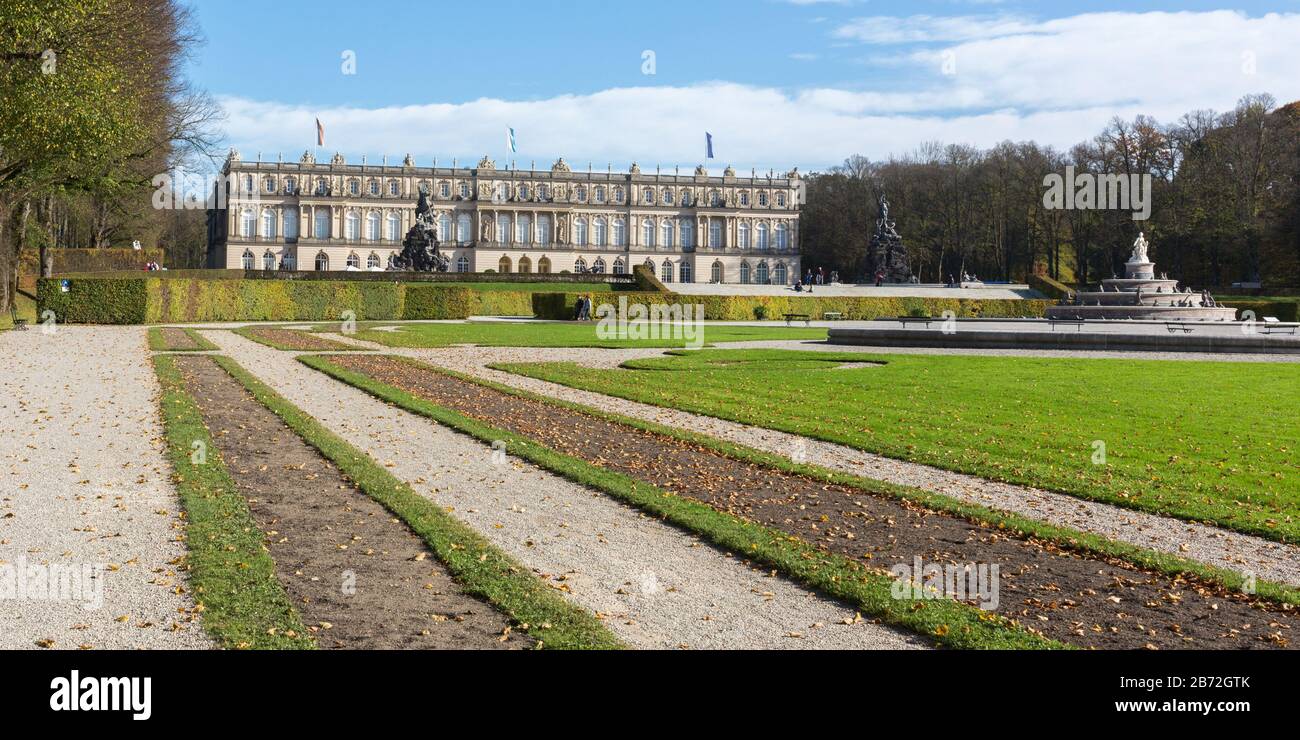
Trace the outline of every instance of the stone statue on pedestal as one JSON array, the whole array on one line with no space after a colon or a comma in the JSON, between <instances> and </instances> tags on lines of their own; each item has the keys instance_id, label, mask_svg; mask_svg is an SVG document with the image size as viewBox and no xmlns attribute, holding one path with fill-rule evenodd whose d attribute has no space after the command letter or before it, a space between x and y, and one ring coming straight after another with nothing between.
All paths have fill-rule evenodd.
<instances>
[{"instance_id":1,"label":"stone statue on pedestal","mask_svg":"<svg viewBox=\"0 0 1300 740\"><path fill-rule=\"evenodd\" d=\"M1133 245L1133 250L1128 261L1132 263L1145 263L1149 262L1148 255L1148 243L1144 236L1144 232L1140 232Z\"/></svg>"},{"instance_id":2,"label":"stone statue on pedestal","mask_svg":"<svg viewBox=\"0 0 1300 740\"><path fill-rule=\"evenodd\" d=\"M421 189L417 208L415 222L404 239L402 252L392 260L394 269L404 271L431 272L447 272L450 267L450 258L440 252L435 216L429 206L426 192Z\"/></svg>"},{"instance_id":3,"label":"stone statue on pedestal","mask_svg":"<svg viewBox=\"0 0 1300 740\"><path fill-rule=\"evenodd\" d=\"M865 270L867 281L874 282L904 283L910 281L912 277L907 254L902 238L895 229L895 223L889 217L890 206L886 197L882 194L879 200L880 217L876 222L876 228L870 240Z\"/></svg>"}]
</instances>

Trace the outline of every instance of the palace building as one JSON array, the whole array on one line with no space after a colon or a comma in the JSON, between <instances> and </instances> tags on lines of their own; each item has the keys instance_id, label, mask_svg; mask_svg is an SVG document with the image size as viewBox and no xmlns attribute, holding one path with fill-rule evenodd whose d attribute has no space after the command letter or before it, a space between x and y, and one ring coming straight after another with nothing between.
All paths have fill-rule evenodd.
<instances>
[{"instance_id":1,"label":"palace building","mask_svg":"<svg viewBox=\"0 0 1300 740\"><path fill-rule=\"evenodd\" d=\"M233 149L223 169L224 200L208 211L209 267L230 269L385 270L412 225L419 193L425 192L437 217L439 241L455 272L625 274L638 264L648 264L663 281L790 284L800 276L799 213L804 188L799 174L737 176L732 167L713 177L701 165L692 175L646 173L634 163L627 173L575 171L561 158L547 170L500 169L486 157L474 167L417 167L409 154L401 166L349 164L337 153L328 164L318 164L309 151L297 163L245 161Z\"/></svg>"}]
</instances>

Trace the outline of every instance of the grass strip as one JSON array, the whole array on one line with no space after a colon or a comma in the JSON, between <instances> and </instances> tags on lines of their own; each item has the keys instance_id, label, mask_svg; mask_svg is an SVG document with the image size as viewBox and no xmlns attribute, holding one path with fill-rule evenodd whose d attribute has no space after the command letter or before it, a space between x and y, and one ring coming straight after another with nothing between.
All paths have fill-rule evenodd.
<instances>
[{"instance_id":1,"label":"grass strip","mask_svg":"<svg viewBox=\"0 0 1300 740\"><path fill-rule=\"evenodd\" d=\"M263 535L219 455L196 402L186 390L173 356L160 355L153 357L154 369L163 388L161 406L169 457L174 471L173 480L185 511L187 555L184 562L196 603L201 611L204 628L222 647L240 649L312 649L316 646L275 574L275 565L263 542ZM203 449L209 457L205 462L195 462L194 451Z\"/></svg>"},{"instance_id":2,"label":"grass strip","mask_svg":"<svg viewBox=\"0 0 1300 740\"><path fill-rule=\"evenodd\" d=\"M183 332L195 343L195 347L186 347L172 346L168 341L162 327L150 327L147 334L149 348L153 351L179 352L192 351L215 351L219 349L216 345L202 337L196 330L188 328L182 328Z\"/></svg>"},{"instance_id":3,"label":"grass strip","mask_svg":"<svg viewBox=\"0 0 1300 740\"><path fill-rule=\"evenodd\" d=\"M895 599L891 592L894 578L837 554L823 552L801 539L744 519L543 446L522 435L494 427L354 371L336 365L321 355L299 356L298 361L383 400L489 443L501 440L511 454L631 504L674 525L697 534L748 559L771 566L799 582L843 600L882 622L927 636L946 647L969 649L1038 649L1067 647L1021 627L1017 622L956 601Z\"/></svg>"},{"instance_id":4,"label":"grass strip","mask_svg":"<svg viewBox=\"0 0 1300 740\"><path fill-rule=\"evenodd\" d=\"M397 359L518 397L556 405L590 416L661 434L701 446L735 459L800 475L833 484L842 485L915 503L939 512L959 516L977 524L995 526L1023 539L1040 540L1065 550L1091 556L1118 560L1173 577L1191 577L1237 592L1246 587L1250 578L1246 573L1223 568L1075 529L1043 522L1014 513L994 509L924 489L894 484L805 463L796 463L788 458L701 434L600 410L589 406L528 391L407 358ZM1255 596L1278 603L1300 606L1300 589L1283 583L1255 578L1254 582ZM507 371L506 364L492 368Z\"/></svg>"},{"instance_id":5,"label":"grass strip","mask_svg":"<svg viewBox=\"0 0 1300 740\"><path fill-rule=\"evenodd\" d=\"M231 359L217 356L216 361L257 399L332 463L365 493L399 517L424 540L468 593L484 598L517 623L518 627L537 639L539 646L551 649L612 649L624 647L594 615L571 603L544 584L526 568L441 507L418 494L364 453L329 431L309 415L279 395Z\"/></svg>"}]
</instances>

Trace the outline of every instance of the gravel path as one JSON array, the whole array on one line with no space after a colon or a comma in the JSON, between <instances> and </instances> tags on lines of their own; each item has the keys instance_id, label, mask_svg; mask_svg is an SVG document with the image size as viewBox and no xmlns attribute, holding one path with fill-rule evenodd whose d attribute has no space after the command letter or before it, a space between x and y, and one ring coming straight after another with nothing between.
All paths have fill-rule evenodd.
<instances>
[{"instance_id":1,"label":"gravel path","mask_svg":"<svg viewBox=\"0 0 1300 740\"><path fill-rule=\"evenodd\" d=\"M0 584L26 566L26 586L18 598L0 597L0 648L206 648L212 645L199 624L193 620L186 581L171 564L184 553L178 503L165 459L156 383L142 327L59 326L52 336L39 330L0 333L0 353L8 365L0 383ZM35 598L34 577L54 574L56 567L76 568L75 588L54 600Z\"/></svg>"},{"instance_id":2,"label":"gravel path","mask_svg":"<svg viewBox=\"0 0 1300 740\"><path fill-rule=\"evenodd\" d=\"M455 514L584 607L604 617L606 625L629 645L641 648L727 648L847 649L923 647L921 639L870 622L843 624L854 617L853 610L783 579L750 567L684 532L664 524L610 498L515 459L495 462L492 448L411 413L390 406L298 363L293 353L270 349L225 331L205 331L204 335L272 388L352 444L364 450L421 494L453 509Z\"/></svg>"},{"instance_id":3,"label":"gravel path","mask_svg":"<svg viewBox=\"0 0 1300 740\"><path fill-rule=\"evenodd\" d=\"M1300 585L1300 548L1219 528L1085 500L1064 494L994 481L876 455L844 446L672 409L662 408L493 370L484 366L502 362L573 362L594 367L615 367L629 359L661 355L662 349L607 350L589 349L461 347L432 349L394 349L333 334L336 338L395 354L406 355L511 386L637 418L702 433L780 455L802 454L806 461L825 467L895 484L913 486L1058 525L1066 526L1239 572L1252 572L1259 578ZM753 344L764 346L779 344L808 348L827 345L784 343L727 343L728 348Z\"/></svg>"}]
</instances>

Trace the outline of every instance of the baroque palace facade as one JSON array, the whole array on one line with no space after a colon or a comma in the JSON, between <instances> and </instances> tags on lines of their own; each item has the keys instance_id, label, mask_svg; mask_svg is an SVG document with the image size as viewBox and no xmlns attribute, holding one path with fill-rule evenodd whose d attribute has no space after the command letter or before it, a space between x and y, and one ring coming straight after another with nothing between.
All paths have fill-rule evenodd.
<instances>
[{"instance_id":1,"label":"baroque palace facade","mask_svg":"<svg viewBox=\"0 0 1300 740\"><path fill-rule=\"evenodd\" d=\"M499 169L486 157L473 168L416 167L408 154L402 166L347 164L341 154L319 165L309 151L297 163L245 161L233 149L223 169L224 206L208 210L209 267L230 269L385 270L413 222L419 193L424 190L437 217L438 237L453 271L465 272L625 274L638 264L648 264L664 282L792 283L800 277L799 210L804 187L797 169L782 176L737 176L730 166L719 178L698 167L692 175L645 173L634 163L628 173L575 172L561 158L548 170Z\"/></svg>"}]
</instances>

